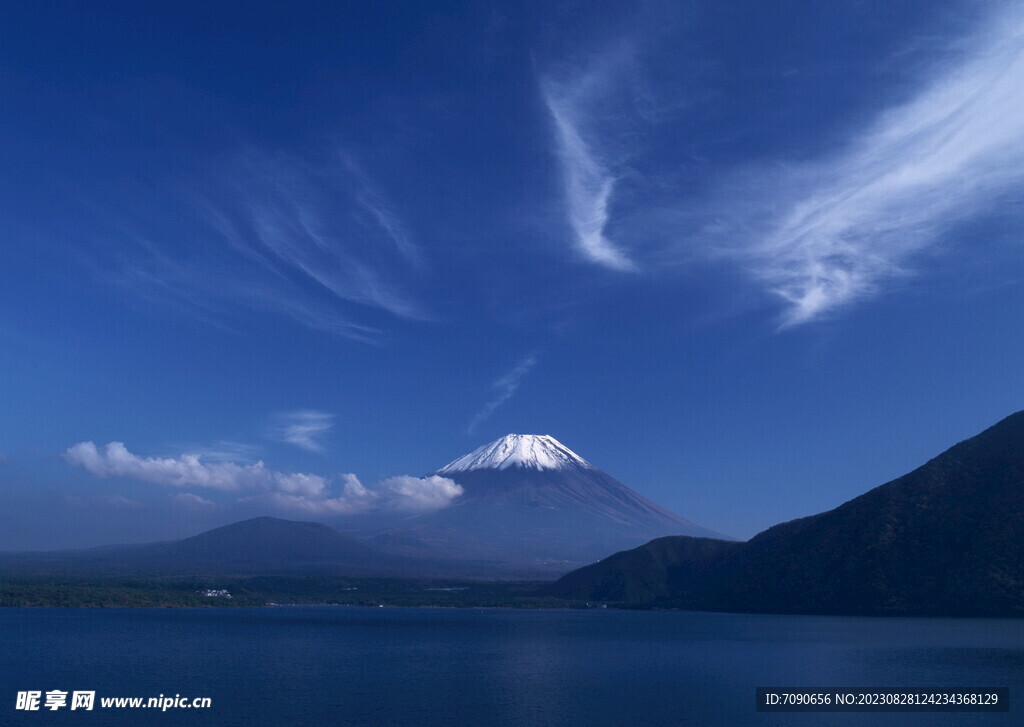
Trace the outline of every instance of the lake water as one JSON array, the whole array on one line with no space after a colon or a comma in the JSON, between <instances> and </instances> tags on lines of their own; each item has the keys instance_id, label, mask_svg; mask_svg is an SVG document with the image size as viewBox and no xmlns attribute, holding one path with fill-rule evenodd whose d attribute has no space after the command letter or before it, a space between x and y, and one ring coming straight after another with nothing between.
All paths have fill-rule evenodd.
<instances>
[{"instance_id":1,"label":"lake water","mask_svg":"<svg viewBox=\"0 0 1024 727\"><path fill-rule=\"evenodd\" d=\"M410 609L338 607L280 607L263 609L187 610L0 609L0 725L394 725L398 726L671 725L1024 725L1024 622L1015 620L810 617L673 612ZM805 686L1010 687L1011 712L1001 714L767 714L754 711L757 686ZM96 691L95 710L16 711L17 691ZM161 696L210 697L210 709L142 710L100 708L100 697Z\"/></svg>"}]
</instances>

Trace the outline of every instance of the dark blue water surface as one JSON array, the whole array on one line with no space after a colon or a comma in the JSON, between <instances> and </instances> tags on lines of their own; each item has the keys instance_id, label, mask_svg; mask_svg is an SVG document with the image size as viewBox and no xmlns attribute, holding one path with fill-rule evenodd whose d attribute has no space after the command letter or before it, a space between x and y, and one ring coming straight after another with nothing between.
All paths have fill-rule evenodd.
<instances>
[{"instance_id":1,"label":"dark blue water surface","mask_svg":"<svg viewBox=\"0 0 1024 727\"><path fill-rule=\"evenodd\" d=\"M135 725L625 725L1024 725L1024 623L1015 620L812 617L671 612L408 609L339 607L280 607L263 609L187 610L0 609L0 724ZM888 686L939 687L1009 686L1010 714L770 714L754 712L756 686ZM21 712L14 710L18 690L96 690L97 697L182 695L212 698L209 710L102 710Z\"/></svg>"}]
</instances>

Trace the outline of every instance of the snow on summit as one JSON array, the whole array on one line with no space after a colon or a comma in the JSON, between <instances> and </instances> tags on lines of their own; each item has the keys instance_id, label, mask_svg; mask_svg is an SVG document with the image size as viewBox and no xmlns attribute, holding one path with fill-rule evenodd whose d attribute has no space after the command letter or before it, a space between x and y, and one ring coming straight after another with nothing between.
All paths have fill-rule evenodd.
<instances>
[{"instance_id":1,"label":"snow on summit","mask_svg":"<svg viewBox=\"0 0 1024 727\"><path fill-rule=\"evenodd\" d=\"M550 435L534 435L508 434L457 459L438 470L438 474L444 474L482 469L495 469L524 468L540 470L557 470L578 467L593 469L592 465Z\"/></svg>"}]
</instances>

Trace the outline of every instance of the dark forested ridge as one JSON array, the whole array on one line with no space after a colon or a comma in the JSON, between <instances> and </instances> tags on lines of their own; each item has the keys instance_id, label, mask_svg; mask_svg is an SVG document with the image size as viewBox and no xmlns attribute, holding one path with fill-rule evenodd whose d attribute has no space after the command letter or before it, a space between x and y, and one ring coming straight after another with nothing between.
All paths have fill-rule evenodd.
<instances>
[{"instance_id":1,"label":"dark forested ridge","mask_svg":"<svg viewBox=\"0 0 1024 727\"><path fill-rule=\"evenodd\" d=\"M952 448L915 470L825 513L778 525L741 544L682 537L662 538L563 576L546 590L552 595L643 605L754 612L1024 616L1024 415L1022 411Z\"/></svg>"},{"instance_id":2,"label":"dark forested ridge","mask_svg":"<svg viewBox=\"0 0 1024 727\"><path fill-rule=\"evenodd\" d=\"M701 583L725 557L743 546L741 542L682 536L668 536L656 539L635 549L619 552L603 560L565 575L548 589L550 593L566 598L589 601L628 604L660 603L683 598L690 584Z\"/></svg>"}]
</instances>

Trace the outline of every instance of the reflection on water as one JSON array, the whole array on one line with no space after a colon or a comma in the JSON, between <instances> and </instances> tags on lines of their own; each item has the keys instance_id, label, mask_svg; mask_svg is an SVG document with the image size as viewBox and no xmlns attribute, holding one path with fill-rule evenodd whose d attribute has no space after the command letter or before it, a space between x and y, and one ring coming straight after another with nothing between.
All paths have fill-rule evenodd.
<instances>
[{"instance_id":1,"label":"reflection on water","mask_svg":"<svg viewBox=\"0 0 1024 727\"><path fill-rule=\"evenodd\" d=\"M5 687L2 724L134 725L153 722L132 711L63 714L14 712L17 690L95 689L98 696L154 696L162 694L212 697L212 710L160 714L160 725L724 725L986 725L1019 723L1024 679L1024 623L1012 620L890 619L748 615L671 612L384 609L336 607L289 607L253 610L114 610L0 609L0 679ZM760 714L753 711L756 686L885 686L934 687L1010 686L1011 714Z\"/></svg>"}]
</instances>

